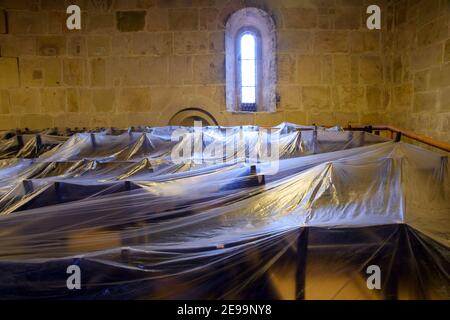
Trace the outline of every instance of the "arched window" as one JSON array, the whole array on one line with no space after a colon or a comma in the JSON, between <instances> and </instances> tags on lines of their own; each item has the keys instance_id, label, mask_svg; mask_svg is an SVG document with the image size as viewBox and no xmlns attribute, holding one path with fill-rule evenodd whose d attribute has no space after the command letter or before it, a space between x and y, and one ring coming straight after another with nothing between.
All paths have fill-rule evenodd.
<instances>
[{"instance_id":1,"label":"arched window","mask_svg":"<svg viewBox=\"0 0 450 320\"><path fill-rule=\"evenodd\" d=\"M238 85L237 89L239 104L242 111L257 111L257 104L260 99L260 84L258 78L261 68L260 63L261 61L258 49L260 47L259 38L257 34L257 31L244 29L242 30L237 38L238 40L237 48L236 52L238 53L237 61L238 65L237 69L239 81L235 81Z\"/></svg>"},{"instance_id":2,"label":"arched window","mask_svg":"<svg viewBox=\"0 0 450 320\"><path fill-rule=\"evenodd\" d=\"M253 112L257 111L264 112L274 112L276 107L275 89L276 83L276 76L275 53L276 48L275 27L272 19L268 14L261 10L256 8L244 8L234 13L229 19L226 26L226 35L225 39L226 53L226 90L227 110L233 112Z\"/></svg>"}]
</instances>

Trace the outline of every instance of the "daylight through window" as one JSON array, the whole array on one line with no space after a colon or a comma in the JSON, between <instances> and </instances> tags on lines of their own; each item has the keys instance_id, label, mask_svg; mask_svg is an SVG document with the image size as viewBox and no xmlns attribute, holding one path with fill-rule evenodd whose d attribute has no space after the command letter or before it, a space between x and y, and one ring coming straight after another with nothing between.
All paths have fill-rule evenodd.
<instances>
[{"instance_id":1,"label":"daylight through window","mask_svg":"<svg viewBox=\"0 0 450 320\"><path fill-rule=\"evenodd\" d=\"M241 77L241 104L249 104L256 105L256 74L257 70L256 55L256 38L254 34L247 32L241 35L240 41L240 45L241 59L240 63L241 67L240 69Z\"/></svg>"}]
</instances>

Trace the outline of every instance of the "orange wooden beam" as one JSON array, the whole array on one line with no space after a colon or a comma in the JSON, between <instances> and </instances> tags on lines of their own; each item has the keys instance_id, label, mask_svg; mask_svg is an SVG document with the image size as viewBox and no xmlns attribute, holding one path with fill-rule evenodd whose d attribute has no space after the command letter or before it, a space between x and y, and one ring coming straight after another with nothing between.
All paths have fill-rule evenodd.
<instances>
[{"instance_id":1,"label":"orange wooden beam","mask_svg":"<svg viewBox=\"0 0 450 320\"><path fill-rule=\"evenodd\" d=\"M372 130L387 131L389 132L389 138L393 140L393 133L399 133L404 136L409 138L445 151L450 152L450 143L445 142L437 140L433 138L413 132L414 131L404 129L389 125L372 125L371 128ZM353 125L353 124L343 128L345 130L362 130L366 129L369 125ZM313 130L312 128L299 128L298 131L306 131ZM328 128L334 126L326 125L322 125L319 127L324 127Z\"/></svg>"}]
</instances>

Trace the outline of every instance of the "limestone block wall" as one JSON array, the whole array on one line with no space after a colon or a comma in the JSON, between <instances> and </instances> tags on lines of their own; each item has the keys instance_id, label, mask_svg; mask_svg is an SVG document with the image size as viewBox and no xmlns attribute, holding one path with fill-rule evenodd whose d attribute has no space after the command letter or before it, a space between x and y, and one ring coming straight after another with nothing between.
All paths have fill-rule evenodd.
<instances>
[{"instance_id":1,"label":"limestone block wall","mask_svg":"<svg viewBox=\"0 0 450 320\"><path fill-rule=\"evenodd\" d=\"M389 112L393 111L392 90L412 90L412 72L408 73L410 79L393 86L394 68L401 52L394 54L393 41L400 41L400 27L393 29L394 8L398 7L397 0L97 0L0 0L0 128L85 127L147 125L166 125L174 114L183 108L200 107L212 114L221 125L255 124L272 125L284 121L312 124L382 123L398 117L389 117ZM241 114L227 112L225 106L224 35L226 19L235 11L248 5L261 8L273 16L277 27L278 98L276 113ZM69 3L78 4L82 10L82 30L68 31L65 26L66 8ZM382 30L368 30L365 23L367 5L375 3L381 6L383 21ZM423 94L418 97L424 101L429 95ZM398 114L401 119L407 119L407 114ZM443 39L437 45L443 50ZM437 58L430 48L430 56Z\"/></svg>"},{"instance_id":2,"label":"limestone block wall","mask_svg":"<svg viewBox=\"0 0 450 320\"><path fill-rule=\"evenodd\" d=\"M450 2L446 0L403 0L395 3L395 14L392 46L390 52L392 59L393 85L392 83L393 102L389 111L389 119L391 123L449 142L450 138Z\"/></svg>"}]
</instances>

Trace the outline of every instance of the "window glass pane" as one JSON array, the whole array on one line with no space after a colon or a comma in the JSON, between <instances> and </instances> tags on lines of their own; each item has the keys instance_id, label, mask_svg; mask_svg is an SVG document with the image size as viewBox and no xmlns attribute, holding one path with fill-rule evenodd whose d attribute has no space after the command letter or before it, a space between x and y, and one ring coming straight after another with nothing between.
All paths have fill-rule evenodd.
<instances>
[{"instance_id":1,"label":"window glass pane","mask_svg":"<svg viewBox=\"0 0 450 320\"><path fill-rule=\"evenodd\" d=\"M256 104L256 36L250 33L246 33L241 36L240 41L240 50L241 56L240 65L241 87L241 103Z\"/></svg>"},{"instance_id":2,"label":"window glass pane","mask_svg":"<svg viewBox=\"0 0 450 320\"><path fill-rule=\"evenodd\" d=\"M256 75L255 71L255 60L242 60L241 63L241 71L242 79L241 77L242 85L243 86L255 86Z\"/></svg>"},{"instance_id":3,"label":"window glass pane","mask_svg":"<svg viewBox=\"0 0 450 320\"><path fill-rule=\"evenodd\" d=\"M242 87L242 103L256 103L256 96L255 91L256 93L256 88L254 87Z\"/></svg>"},{"instance_id":4,"label":"window glass pane","mask_svg":"<svg viewBox=\"0 0 450 320\"><path fill-rule=\"evenodd\" d=\"M247 33L248 34L244 34L241 38L241 59L255 59L256 48L255 47L256 43L255 42L255 36L251 34Z\"/></svg>"}]
</instances>

